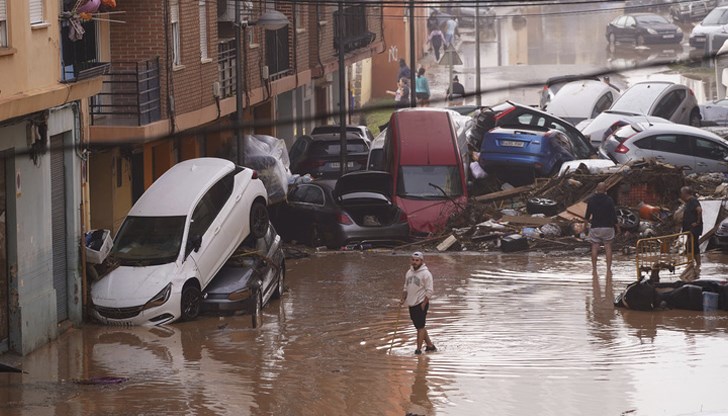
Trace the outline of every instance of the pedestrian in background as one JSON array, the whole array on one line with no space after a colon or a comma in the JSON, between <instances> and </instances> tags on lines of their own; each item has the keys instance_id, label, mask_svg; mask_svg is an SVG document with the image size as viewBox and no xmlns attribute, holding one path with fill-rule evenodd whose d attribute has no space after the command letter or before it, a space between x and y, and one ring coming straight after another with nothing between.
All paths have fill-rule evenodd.
<instances>
[{"instance_id":1,"label":"pedestrian in background","mask_svg":"<svg viewBox=\"0 0 728 416\"><path fill-rule=\"evenodd\" d=\"M387 89L386 93L393 95L396 107L406 107L409 105L410 93L409 83L409 79L403 77L398 80L397 87L396 91L388 90Z\"/></svg>"},{"instance_id":2,"label":"pedestrian in background","mask_svg":"<svg viewBox=\"0 0 728 416\"><path fill-rule=\"evenodd\" d=\"M440 49L445 42L444 36L441 30L436 26L430 33L427 41L432 48L435 55L435 60L439 62L440 58Z\"/></svg>"},{"instance_id":3,"label":"pedestrian in background","mask_svg":"<svg viewBox=\"0 0 728 416\"><path fill-rule=\"evenodd\" d=\"M408 79L411 77L411 71L409 67L407 65L404 59L400 59L399 62L399 70L397 78L397 82L399 82L399 80L403 78Z\"/></svg>"},{"instance_id":4,"label":"pedestrian in background","mask_svg":"<svg viewBox=\"0 0 728 416\"><path fill-rule=\"evenodd\" d=\"M451 18L446 21L445 42L445 51L449 47L454 47L455 36L458 24L457 21Z\"/></svg>"},{"instance_id":5,"label":"pedestrian in background","mask_svg":"<svg viewBox=\"0 0 728 416\"><path fill-rule=\"evenodd\" d=\"M463 105L463 98L465 94L465 90L463 85L459 81L458 76L454 76L452 81L451 88L448 88L446 93L448 101L455 105Z\"/></svg>"},{"instance_id":6,"label":"pedestrian in background","mask_svg":"<svg viewBox=\"0 0 728 416\"><path fill-rule=\"evenodd\" d=\"M415 89L416 98L417 98L418 105L424 107L429 105L430 91L429 87L429 83L425 75L425 68L420 67L417 74Z\"/></svg>"},{"instance_id":7,"label":"pedestrian in background","mask_svg":"<svg viewBox=\"0 0 728 416\"><path fill-rule=\"evenodd\" d=\"M410 317L417 331L417 346L415 352L418 356L421 352L423 341L426 345L425 351L431 352L437 351L437 349L431 340L426 329L426 317L428 312L430 300L433 293L433 278L424 261L423 253L418 251L412 254L410 260L410 267L406 273L404 286L400 302L400 306L406 302L409 309Z\"/></svg>"},{"instance_id":8,"label":"pedestrian in background","mask_svg":"<svg viewBox=\"0 0 728 416\"><path fill-rule=\"evenodd\" d=\"M592 272L594 276L597 276L597 259L600 245L604 246L606 258L607 278L612 276L611 266L612 262L612 242L615 236L615 227L619 232L619 226L617 222L616 208L613 199L605 193L607 189L605 182L601 182L596 185L595 193L588 199L587 204L585 219L591 223L587 240L591 242L591 252Z\"/></svg>"},{"instance_id":9,"label":"pedestrian in background","mask_svg":"<svg viewBox=\"0 0 728 416\"><path fill-rule=\"evenodd\" d=\"M703 231L702 212L702 208L700 203L694 194L694 191L689 186L683 186L680 191L680 198L685 204L682 225L682 232L690 232L692 235L692 248L695 261L698 266L701 264L699 241L699 239Z\"/></svg>"}]
</instances>

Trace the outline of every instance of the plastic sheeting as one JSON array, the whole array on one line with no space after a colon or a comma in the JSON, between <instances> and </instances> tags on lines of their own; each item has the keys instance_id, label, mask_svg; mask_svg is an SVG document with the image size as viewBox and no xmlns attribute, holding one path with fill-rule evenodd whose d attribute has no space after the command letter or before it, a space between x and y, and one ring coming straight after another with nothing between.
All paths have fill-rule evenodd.
<instances>
[{"instance_id":1,"label":"plastic sheeting","mask_svg":"<svg viewBox=\"0 0 728 416\"><path fill-rule=\"evenodd\" d=\"M259 177L265 185L268 194L269 204L275 204L284 201L287 195L289 178L291 176L290 167L290 161L287 149L284 140L265 135L247 135L245 142L245 166L256 170Z\"/></svg>"}]
</instances>

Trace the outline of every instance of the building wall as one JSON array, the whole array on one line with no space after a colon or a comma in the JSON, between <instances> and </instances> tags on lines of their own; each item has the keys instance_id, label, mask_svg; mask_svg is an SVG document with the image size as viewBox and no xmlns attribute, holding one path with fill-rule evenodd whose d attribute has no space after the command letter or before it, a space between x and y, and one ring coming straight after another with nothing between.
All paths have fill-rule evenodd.
<instances>
[{"instance_id":1,"label":"building wall","mask_svg":"<svg viewBox=\"0 0 728 416\"><path fill-rule=\"evenodd\" d=\"M384 7L383 32L385 44L385 52L374 56L372 66L372 72L377 75L372 77L371 92L372 98L379 98L390 97L385 91L396 89L396 80L399 69L399 59L402 58L408 61L409 57L407 53L407 49L408 41L403 7Z\"/></svg>"}]
</instances>

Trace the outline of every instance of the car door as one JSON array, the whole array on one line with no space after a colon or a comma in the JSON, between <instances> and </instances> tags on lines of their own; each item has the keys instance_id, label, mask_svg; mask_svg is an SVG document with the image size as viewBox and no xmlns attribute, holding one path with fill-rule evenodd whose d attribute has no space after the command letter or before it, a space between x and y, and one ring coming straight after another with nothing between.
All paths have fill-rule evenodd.
<instances>
[{"instance_id":1,"label":"car door","mask_svg":"<svg viewBox=\"0 0 728 416\"><path fill-rule=\"evenodd\" d=\"M728 171L728 161L725 159L728 158L728 145L722 143L704 138L696 137L692 141L693 146L692 148L695 161L695 172L724 172Z\"/></svg>"},{"instance_id":2,"label":"car door","mask_svg":"<svg viewBox=\"0 0 728 416\"><path fill-rule=\"evenodd\" d=\"M324 191L321 186L312 183L310 184L300 184L289 194L288 207L286 214L287 238L309 243L315 231L323 224L326 224L327 211L325 208L325 196Z\"/></svg>"},{"instance_id":3,"label":"car door","mask_svg":"<svg viewBox=\"0 0 728 416\"><path fill-rule=\"evenodd\" d=\"M598 98L590 116L591 120L595 118L604 111L608 110L614 102L614 95L611 90L607 90Z\"/></svg>"},{"instance_id":4,"label":"car door","mask_svg":"<svg viewBox=\"0 0 728 416\"><path fill-rule=\"evenodd\" d=\"M637 140L635 144L639 150L635 151L634 155L630 155L635 159L644 158L653 158L661 162L670 164L679 167L686 168L689 172L695 169L694 157L692 155L690 139L686 139L686 136L674 134L660 134Z\"/></svg>"},{"instance_id":5,"label":"car door","mask_svg":"<svg viewBox=\"0 0 728 416\"><path fill-rule=\"evenodd\" d=\"M689 120L689 113L686 106L682 105L685 100L687 93L685 89L676 89L669 92L659 99L653 106L649 114L656 116L675 122L675 123L688 124Z\"/></svg>"},{"instance_id":6,"label":"car door","mask_svg":"<svg viewBox=\"0 0 728 416\"><path fill-rule=\"evenodd\" d=\"M261 258L257 265L258 270L256 272L262 281L261 286L264 297L264 304L269 300L275 288L275 281L277 266L278 264L274 258L276 254L274 248L277 247L276 238L280 239L276 234L272 226L269 229L265 236L259 239L257 250Z\"/></svg>"},{"instance_id":7,"label":"car door","mask_svg":"<svg viewBox=\"0 0 728 416\"><path fill-rule=\"evenodd\" d=\"M186 252L195 262L199 271L200 283L203 289L209 281L236 248L231 236L237 234L231 229L222 230L228 227L225 216L229 213L229 209L222 209L232 195L234 179L234 175L227 175L221 179L208 190L198 203L193 212L189 228ZM197 251L193 251L189 243L194 241L199 238L200 245Z\"/></svg>"}]
</instances>

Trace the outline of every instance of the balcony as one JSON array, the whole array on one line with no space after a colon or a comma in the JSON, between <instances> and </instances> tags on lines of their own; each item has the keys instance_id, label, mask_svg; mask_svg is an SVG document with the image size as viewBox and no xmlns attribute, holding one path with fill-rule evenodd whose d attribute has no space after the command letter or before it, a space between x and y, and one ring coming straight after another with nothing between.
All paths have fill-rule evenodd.
<instances>
[{"instance_id":1,"label":"balcony","mask_svg":"<svg viewBox=\"0 0 728 416\"><path fill-rule=\"evenodd\" d=\"M220 84L220 92L221 98L227 98L235 95L236 91L236 57L237 49L235 46L235 38L220 40L218 44L218 80Z\"/></svg>"},{"instance_id":2,"label":"balcony","mask_svg":"<svg viewBox=\"0 0 728 416\"><path fill-rule=\"evenodd\" d=\"M105 62L99 62L97 58L97 43L95 22L91 21L79 23L85 32L81 38L76 40L71 39L71 28L68 20L63 20L61 26L61 82L66 83L76 82L93 77L106 74L110 68L110 64Z\"/></svg>"},{"instance_id":3,"label":"balcony","mask_svg":"<svg viewBox=\"0 0 728 416\"><path fill-rule=\"evenodd\" d=\"M347 53L364 47L372 43L376 39L376 34L368 30L367 23L367 10L365 6L352 6L343 9L343 39L339 39L339 30L340 14L338 11L334 12L334 44L334 48L338 51L341 44L345 53Z\"/></svg>"},{"instance_id":4,"label":"balcony","mask_svg":"<svg viewBox=\"0 0 728 416\"><path fill-rule=\"evenodd\" d=\"M159 56L149 60L140 62L111 62L109 71L104 78L102 92L92 98L90 105L91 125L111 125L140 126L161 120L160 79Z\"/></svg>"}]
</instances>

